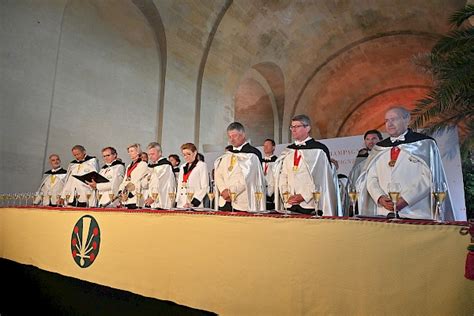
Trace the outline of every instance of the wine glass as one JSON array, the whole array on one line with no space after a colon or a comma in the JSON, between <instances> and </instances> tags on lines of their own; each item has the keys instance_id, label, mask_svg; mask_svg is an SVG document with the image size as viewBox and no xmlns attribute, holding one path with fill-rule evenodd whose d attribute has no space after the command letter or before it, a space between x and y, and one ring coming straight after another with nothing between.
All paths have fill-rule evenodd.
<instances>
[{"instance_id":1,"label":"wine glass","mask_svg":"<svg viewBox=\"0 0 474 316\"><path fill-rule=\"evenodd\" d=\"M283 205L284 213L284 217L286 217L290 216L289 209L287 209L286 204L288 203L290 195L290 193L287 187L283 187L282 190L282 198L284 203Z\"/></svg>"},{"instance_id":2,"label":"wine glass","mask_svg":"<svg viewBox=\"0 0 474 316\"><path fill-rule=\"evenodd\" d=\"M318 218L320 217L318 212L320 199L321 195L321 185L317 184L316 184L312 193L313 200L315 209L315 216L314 214L313 218Z\"/></svg>"},{"instance_id":3,"label":"wine glass","mask_svg":"<svg viewBox=\"0 0 474 316\"><path fill-rule=\"evenodd\" d=\"M48 200L48 205L49 207L52 203L52 193L49 189L47 192Z\"/></svg>"},{"instance_id":4,"label":"wine glass","mask_svg":"<svg viewBox=\"0 0 474 316\"><path fill-rule=\"evenodd\" d=\"M234 186L230 186L229 189L231 201L231 213L234 213L234 205L237 195L236 188Z\"/></svg>"},{"instance_id":5,"label":"wine glass","mask_svg":"<svg viewBox=\"0 0 474 316\"><path fill-rule=\"evenodd\" d=\"M192 211L192 207L190 206L192 206L191 202L192 202L194 195L194 193L191 188L190 190L189 187L186 193L186 199L188 204L190 205L188 209L190 211Z\"/></svg>"},{"instance_id":6,"label":"wine glass","mask_svg":"<svg viewBox=\"0 0 474 316\"><path fill-rule=\"evenodd\" d=\"M79 201L79 199L81 195L77 192L75 194L75 205L77 208Z\"/></svg>"},{"instance_id":7,"label":"wine glass","mask_svg":"<svg viewBox=\"0 0 474 316\"><path fill-rule=\"evenodd\" d=\"M172 192L168 192L168 197L170 201L170 209L174 208L176 196L176 192L174 191L170 191Z\"/></svg>"},{"instance_id":8,"label":"wine glass","mask_svg":"<svg viewBox=\"0 0 474 316\"><path fill-rule=\"evenodd\" d=\"M68 206L70 197L71 197L71 192L67 191L65 193L65 206Z\"/></svg>"},{"instance_id":9,"label":"wine glass","mask_svg":"<svg viewBox=\"0 0 474 316\"><path fill-rule=\"evenodd\" d=\"M444 220L444 213L442 207L443 204L447 194L447 186L445 182L441 181L433 183L432 192L433 197L435 201L435 207L433 217L434 220L438 222L443 222Z\"/></svg>"},{"instance_id":10,"label":"wine glass","mask_svg":"<svg viewBox=\"0 0 474 316\"><path fill-rule=\"evenodd\" d=\"M90 207L90 199L92 195L90 191L89 191L85 194L86 196L86 207Z\"/></svg>"},{"instance_id":11,"label":"wine glass","mask_svg":"<svg viewBox=\"0 0 474 316\"><path fill-rule=\"evenodd\" d=\"M395 215L394 219L399 219L398 211L396 207L397 202L400 196L401 187L400 183L393 182L389 182L391 183L388 183L388 193L391 200L393 204L394 210L394 215Z\"/></svg>"},{"instance_id":12,"label":"wine glass","mask_svg":"<svg viewBox=\"0 0 474 316\"><path fill-rule=\"evenodd\" d=\"M151 190L151 198L152 198L154 202L152 204L158 205L155 203L158 203L159 196L158 192L158 188L157 187L153 187ZM151 205L150 206L151 208Z\"/></svg>"},{"instance_id":13,"label":"wine glass","mask_svg":"<svg viewBox=\"0 0 474 316\"><path fill-rule=\"evenodd\" d=\"M56 197L56 206L60 207L62 206L60 202L62 201L60 201L61 199L61 194L59 193L57 193L55 197Z\"/></svg>"},{"instance_id":14,"label":"wine glass","mask_svg":"<svg viewBox=\"0 0 474 316\"><path fill-rule=\"evenodd\" d=\"M358 192L356 187L354 184L350 184L348 188L348 192L351 206L352 210L352 217L356 218L356 203L358 199Z\"/></svg>"},{"instance_id":15,"label":"wine glass","mask_svg":"<svg viewBox=\"0 0 474 316\"><path fill-rule=\"evenodd\" d=\"M100 205L100 202L103 195L103 192L99 191L98 190L97 197L97 207L101 206Z\"/></svg>"},{"instance_id":16,"label":"wine glass","mask_svg":"<svg viewBox=\"0 0 474 316\"><path fill-rule=\"evenodd\" d=\"M140 191L136 192L136 194L137 199L136 204L137 208L141 208L141 200L143 196L142 192Z\"/></svg>"},{"instance_id":17,"label":"wine glass","mask_svg":"<svg viewBox=\"0 0 474 316\"><path fill-rule=\"evenodd\" d=\"M213 201L215 197L215 193L212 190L211 188L211 191L207 193L210 203L210 209L213 209Z\"/></svg>"},{"instance_id":18,"label":"wine glass","mask_svg":"<svg viewBox=\"0 0 474 316\"><path fill-rule=\"evenodd\" d=\"M113 202L115 196L113 192L111 191L110 190L108 194L109 200L109 204Z\"/></svg>"},{"instance_id":19,"label":"wine glass","mask_svg":"<svg viewBox=\"0 0 474 316\"><path fill-rule=\"evenodd\" d=\"M258 186L255 193L256 205L256 214L261 215L261 205L263 198L263 191L261 186Z\"/></svg>"}]
</instances>

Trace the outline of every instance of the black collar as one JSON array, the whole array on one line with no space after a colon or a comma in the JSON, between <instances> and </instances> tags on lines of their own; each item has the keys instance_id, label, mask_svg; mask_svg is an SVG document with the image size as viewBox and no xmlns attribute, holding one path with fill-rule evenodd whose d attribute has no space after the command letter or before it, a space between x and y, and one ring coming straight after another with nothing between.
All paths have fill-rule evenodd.
<instances>
[{"instance_id":1,"label":"black collar","mask_svg":"<svg viewBox=\"0 0 474 316\"><path fill-rule=\"evenodd\" d=\"M429 139L434 140L433 138L421 133L414 132L410 129L408 129L408 131L405 135L405 140L403 141L399 141L397 140L396 142L392 143L389 137L377 143L378 146L383 147L394 147L403 144L407 144L412 143L417 141Z\"/></svg>"},{"instance_id":2,"label":"black collar","mask_svg":"<svg viewBox=\"0 0 474 316\"><path fill-rule=\"evenodd\" d=\"M124 165L122 166L126 165L122 162L118 160L115 160L109 165L106 164L102 166L102 169L105 169L113 166L120 165Z\"/></svg>"},{"instance_id":3,"label":"black collar","mask_svg":"<svg viewBox=\"0 0 474 316\"><path fill-rule=\"evenodd\" d=\"M158 167L156 166L166 165L170 165L172 168L172 164L164 157L163 157L161 158L160 158L156 164L148 164L148 167L153 168Z\"/></svg>"},{"instance_id":4,"label":"black collar","mask_svg":"<svg viewBox=\"0 0 474 316\"><path fill-rule=\"evenodd\" d=\"M51 170L46 171L44 174L49 174L53 175L60 174L65 174L68 172L65 169L61 168L55 171Z\"/></svg>"},{"instance_id":5,"label":"black collar","mask_svg":"<svg viewBox=\"0 0 474 316\"><path fill-rule=\"evenodd\" d=\"M76 160L71 161L71 163L77 164L81 164L87 161L95 158L94 156L90 156L86 155L84 159L85 160L80 161Z\"/></svg>"}]
</instances>

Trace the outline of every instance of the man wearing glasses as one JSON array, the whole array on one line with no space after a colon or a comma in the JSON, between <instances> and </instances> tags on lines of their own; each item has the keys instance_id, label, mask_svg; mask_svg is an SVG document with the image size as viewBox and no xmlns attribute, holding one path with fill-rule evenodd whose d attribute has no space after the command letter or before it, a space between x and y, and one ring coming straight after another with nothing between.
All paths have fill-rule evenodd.
<instances>
[{"instance_id":1,"label":"man wearing glasses","mask_svg":"<svg viewBox=\"0 0 474 316\"><path fill-rule=\"evenodd\" d=\"M275 203L278 209L282 197L290 195L284 206L293 212L308 214L315 212L317 206L318 213L330 216L337 215L337 207L338 207L336 187L337 179L335 171L331 165L329 150L325 145L315 140L310 136L311 124L309 117L305 115L297 115L291 119L290 131L295 142L286 148L278 159L275 166L275 192ZM320 201L314 201L313 196L315 192L320 192Z\"/></svg>"},{"instance_id":2,"label":"man wearing glasses","mask_svg":"<svg viewBox=\"0 0 474 316\"><path fill-rule=\"evenodd\" d=\"M113 201L114 197L118 196L119 187L124 177L125 167L124 163L117 159L117 152L115 148L111 147L106 147L102 149L102 154L104 162L105 163L102 167L99 173L101 175L109 181L104 183L97 183L93 180L88 183L91 188L95 190L96 194L95 198L99 206L112 206Z\"/></svg>"}]
</instances>

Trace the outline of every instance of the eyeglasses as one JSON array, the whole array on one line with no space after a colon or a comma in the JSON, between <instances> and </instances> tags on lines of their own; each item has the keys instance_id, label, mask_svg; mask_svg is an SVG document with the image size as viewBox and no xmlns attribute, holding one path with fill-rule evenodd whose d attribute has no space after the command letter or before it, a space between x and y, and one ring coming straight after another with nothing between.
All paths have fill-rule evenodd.
<instances>
[{"instance_id":1,"label":"eyeglasses","mask_svg":"<svg viewBox=\"0 0 474 316\"><path fill-rule=\"evenodd\" d=\"M292 130L302 127L306 127L309 125L304 125L304 124L302 125L297 125L289 126L289 129Z\"/></svg>"}]
</instances>

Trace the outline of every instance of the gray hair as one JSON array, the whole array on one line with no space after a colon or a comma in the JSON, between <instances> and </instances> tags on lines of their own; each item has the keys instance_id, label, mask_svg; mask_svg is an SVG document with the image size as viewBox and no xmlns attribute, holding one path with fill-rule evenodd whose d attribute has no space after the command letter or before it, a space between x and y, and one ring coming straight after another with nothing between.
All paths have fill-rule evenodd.
<instances>
[{"instance_id":1,"label":"gray hair","mask_svg":"<svg viewBox=\"0 0 474 316\"><path fill-rule=\"evenodd\" d=\"M151 142L147 147L147 149L150 149L155 148L157 151L162 152L162 148L160 144L157 142Z\"/></svg>"},{"instance_id":2,"label":"gray hair","mask_svg":"<svg viewBox=\"0 0 474 316\"><path fill-rule=\"evenodd\" d=\"M241 133L245 133L245 129L243 125L239 122L234 122L230 124L229 125L227 128L227 132L235 130Z\"/></svg>"},{"instance_id":3,"label":"gray hair","mask_svg":"<svg viewBox=\"0 0 474 316\"><path fill-rule=\"evenodd\" d=\"M394 111L398 113L400 117L404 119L409 121L411 117L410 111L409 111L404 107L400 105L396 105L391 107L387 110L387 112L392 111Z\"/></svg>"},{"instance_id":4,"label":"gray hair","mask_svg":"<svg viewBox=\"0 0 474 316\"><path fill-rule=\"evenodd\" d=\"M84 146L80 145L77 145L73 146L71 150L78 150L83 153L86 152L86 148L85 150Z\"/></svg>"},{"instance_id":5,"label":"gray hair","mask_svg":"<svg viewBox=\"0 0 474 316\"><path fill-rule=\"evenodd\" d=\"M301 114L299 115L297 115L292 118L291 121L296 121L300 122L304 125L307 126L311 126L311 122L309 117L307 115Z\"/></svg>"}]
</instances>

